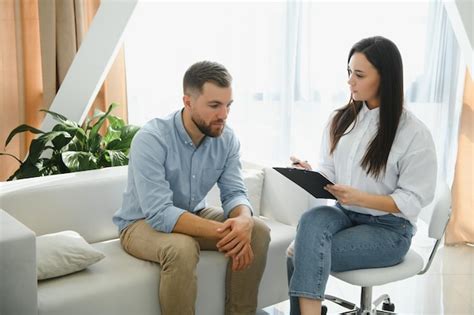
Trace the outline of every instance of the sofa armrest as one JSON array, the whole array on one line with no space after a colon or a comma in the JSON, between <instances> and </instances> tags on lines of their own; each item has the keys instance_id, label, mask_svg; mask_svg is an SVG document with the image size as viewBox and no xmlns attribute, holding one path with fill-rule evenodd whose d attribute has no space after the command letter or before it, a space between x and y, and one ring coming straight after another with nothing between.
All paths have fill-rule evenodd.
<instances>
[{"instance_id":1,"label":"sofa armrest","mask_svg":"<svg viewBox=\"0 0 474 315\"><path fill-rule=\"evenodd\" d=\"M34 232L0 208L0 314L7 315L37 314L37 285L36 262L36 240Z\"/></svg>"},{"instance_id":2,"label":"sofa armrest","mask_svg":"<svg viewBox=\"0 0 474 315\"><path fill-rule=\"evenodd\" d=\"M285 177L280 174L270 167L266 167L264 170L264 182L262 191L261 208L260 214L267 217L288 225L296 226L302 214L309 209L315 206L326 205L331 203L324 199L316 199L300 187Z\"/></svg>"}]
</instances>

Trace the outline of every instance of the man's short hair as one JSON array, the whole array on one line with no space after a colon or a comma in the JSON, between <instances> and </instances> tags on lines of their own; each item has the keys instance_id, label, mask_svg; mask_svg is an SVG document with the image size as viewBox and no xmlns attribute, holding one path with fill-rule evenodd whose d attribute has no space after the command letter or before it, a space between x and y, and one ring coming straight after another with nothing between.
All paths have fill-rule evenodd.
<instances>
[{"instance_id":1,"label":"man's short hair","mask_svg":"<svg viewBox=\"0 0 474 315\"><path fill-rule=\"evenodd\" d=\"M202 61L196 63L189 67L184 76L183 81L183 90L184 94L189 94L197 92L201 95L203 86L207 82L211 82L216 85L220 87L229 87L232 81L232 77L224 66L218 63L209 61Z\"/></svg>"}]
</instances>

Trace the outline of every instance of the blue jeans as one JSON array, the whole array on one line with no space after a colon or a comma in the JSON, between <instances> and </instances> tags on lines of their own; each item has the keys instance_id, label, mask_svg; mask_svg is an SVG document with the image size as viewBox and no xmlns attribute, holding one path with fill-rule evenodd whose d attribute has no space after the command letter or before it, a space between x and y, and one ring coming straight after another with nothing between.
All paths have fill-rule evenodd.
<instances>
[{"instance_id":1,"label":"blue jeans","mask_svg":"<svg viewBox=\"0 0 474 315\"><path fill-rule=\"evenodd\" d=\"M408 220L389 214L380 216L361 214L348 210L338 204L334 206L320 206L309 210L303 214L298 225L293 257L287 257L287 266L291 311L291 315L300 314L298 297L323 300L326 286L330 271L338 272L359 269L383 267L395 265L401 262L409 249L414 229Z\"/></svg>"}]
</instances>

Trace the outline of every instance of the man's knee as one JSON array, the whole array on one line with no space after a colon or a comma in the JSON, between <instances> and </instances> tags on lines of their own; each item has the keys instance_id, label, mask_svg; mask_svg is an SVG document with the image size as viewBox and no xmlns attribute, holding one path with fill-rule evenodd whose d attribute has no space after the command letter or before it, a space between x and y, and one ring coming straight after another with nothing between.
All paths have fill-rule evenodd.
<instances>
[{"instance_id":1,"label":"man's knee","mask_svg":"<svg viewBox=\"0 0 474 315\"><path fill-rule=\"evenodd\" d=\"M254 217L253 216L254 224L252 234L252 244L255 249L258 248L265 251L267 250L270 242L270 229L261 219Z\"/></svg>"},{"instance_id":2,"label":"man's knee","mask_svg":"<svg viewBox=\"0 0 474 315\"><path fill-rule=\"evenodd\" d=\"M167 245L163 248L161 260L164 263L161 265L167 265L172 266L176 268L184 270L188 269L193 270L199 261L200 249L198 242L192 237L187 235L181 234L175 234L176 237Z\"/></svg>"}]
</instances>

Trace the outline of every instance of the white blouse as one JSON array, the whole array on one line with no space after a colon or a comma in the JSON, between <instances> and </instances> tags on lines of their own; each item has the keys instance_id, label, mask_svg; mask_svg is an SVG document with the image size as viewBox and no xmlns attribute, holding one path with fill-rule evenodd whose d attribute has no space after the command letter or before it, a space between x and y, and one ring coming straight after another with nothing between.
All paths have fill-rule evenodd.
<instances>
[{"instance_id":1,"label":"white blouse","mask_svg":"<svg viewBox=\"0 0 474 315\"><path fill-rule=\"evenodd\" d=\"M366 170L361 167L361 162L370 143L377 132L379 119L379 108L370 109L364 104L358 115L356 125L351 132L341 137L332 155L330 155L330 140L329 133L331 118L323 135L320 160L318 169L335 183L349 186L368 193L380 195L391 195L401 213L393 213L408 220L415 226L417 218L422 208L427 205L433 200L436 187L437 171L437 165L435 147L432 137L427 127L410 112L404 109L400 119L398 128L388 159L385 174L380 176L378 180L371 175L367 175ZM357 212L376 216L388 214L386 212L374 209L345 205L345 208ZM348 129L352 128L352 124Z\"/></svg>"}]
</instances>

